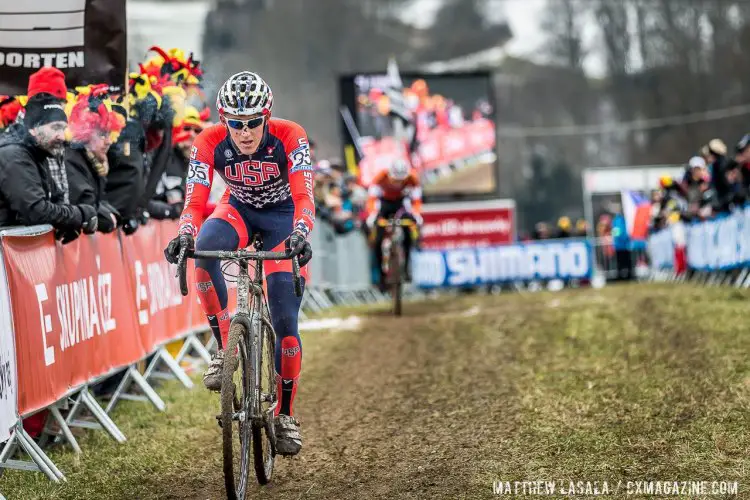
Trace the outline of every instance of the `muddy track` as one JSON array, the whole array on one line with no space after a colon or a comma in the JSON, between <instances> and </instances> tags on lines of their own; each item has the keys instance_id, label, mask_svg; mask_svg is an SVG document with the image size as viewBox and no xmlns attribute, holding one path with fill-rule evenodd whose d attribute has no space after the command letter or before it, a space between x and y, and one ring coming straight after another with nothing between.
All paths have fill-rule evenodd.
<instances>
[{"instance_id":1,"label":"muddy track","mask_svg":"<svg viewBox=\"0 0 750 500\"><path fill-rule=\"evenodd\" d=\"M491 484L472 485L471 473L477 461L490 454L492 429L501 423L503 401L514 391L513 384L503 378L498 365L513 358L513 353L502 341L503 333L497 324L498 310L483 325L481 308L468 309L466 301L445 301L440 307L442 314L434 315L435 305L407 307L403 318L397 320L379 312L366 317L361 331L310 334L304 364L297 414L302 423L304 447L299 458L278 460L272 485L251 490L248 498L296 499L300 498L345 499L477 498L491 493ZM221 476L217 473L205 478L204 487L174 491L172 498L221 498Z\"/></svg>"},{"instance_id":2,"label":"muddy track","mask_svg":"<svg viewBox=\"0 0 750 500\"><path fill-rule=\"evenodd\" d=\"M405 316L397 320L383 311L356 312L362 320L360 329L345 331L312 331L303 334L304 364L296 413L302 422L304 446L300 457L278 460L270 487L251 486L247 499L493 499L492 481L624 481L654 479L738 480L742 486L741 498L747 498L750 414L750 337L746 332L747 291L634 285L552 293L462 296L405 305ZM79 442L85 453L78 459L63 450L54 455L70 482L54 486L38 475L5 472L0 489L10 499L203 500L224 498L220 431L214 420L219 399L213 394L169 384L159 388L169 406L163 414L136 403L119 405L114 417L128 437L126 445L116 444L103 433L86 432ZM607 498L635 498L622 491Z\"/></svg>"}]
</instances>

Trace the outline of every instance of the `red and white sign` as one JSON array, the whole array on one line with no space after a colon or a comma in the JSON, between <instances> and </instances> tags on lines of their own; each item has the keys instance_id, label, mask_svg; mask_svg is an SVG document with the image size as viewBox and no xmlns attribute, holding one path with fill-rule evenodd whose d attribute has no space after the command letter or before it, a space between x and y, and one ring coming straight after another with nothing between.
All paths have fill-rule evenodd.
<instances>
[{"instance_id":1,"label":"red and white sign","mask_svg":"<svg viewBox=\"0 0 750 500\"><path fill-rule=\"evenodd\" d=\"M515 242L515 200L497 200L432 204L425 205L422 212L424 223L421 231L422 243L422 249L444 249L493 246Z\"/></svg>"}]
</instances>

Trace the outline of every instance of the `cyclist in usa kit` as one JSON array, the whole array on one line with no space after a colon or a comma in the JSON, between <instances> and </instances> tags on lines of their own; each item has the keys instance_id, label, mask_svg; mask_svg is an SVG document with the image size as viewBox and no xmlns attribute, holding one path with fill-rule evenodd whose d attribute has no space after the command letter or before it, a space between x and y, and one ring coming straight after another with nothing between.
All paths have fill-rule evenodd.
<instances>
[{"instance_id":1,"label":"cyclist in usa kit","mask_svg":"<svg viewBox=\"0 0 750 500\"><path fill-rule=\"evenodd\" d=\"M204 130L195 138L190 155L184 210L181 215L178 235L164 251L168 261L175 263L182 247L203 251L234 250L247 247L253 234L262 236L264 250L280 251L287 250L298 256L304 285L312 252L307 240L315 220L312 168L308 140L304 129L294 122L271 117L273 96L270 88L257 74L245 71L231 76L218 91L217 101L220 123ZM277 336L275 357L277 386L280 401L276 408L275 425L278 453L295 456L301 448L301 437L293 409L301 365L302 352L298 329L298 313L302 301L293 292L291 261L266 261L268 299L272 322ZM227 308L227 291L219 261L197 259L195 273L197 293L219 347L204 376L204 384L209 390L220 391L221 373L231 314ZM229 187L210 217L203 223L204 208L209 195L214 172L221 176Z\"/></svg>"}]
</instances>

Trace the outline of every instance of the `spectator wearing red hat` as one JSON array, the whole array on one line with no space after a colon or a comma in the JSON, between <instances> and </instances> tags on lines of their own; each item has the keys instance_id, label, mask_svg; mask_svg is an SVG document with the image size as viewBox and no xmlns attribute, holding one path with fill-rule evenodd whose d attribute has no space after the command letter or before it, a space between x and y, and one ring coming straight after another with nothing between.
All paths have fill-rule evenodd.
<instances>
[{"instance_id":1,"label":"spectator wearing red hat","mask_svg":"<svg viewBox=\"0 0 750 500\"><path fill-rule=\"evenodd\" d=\"M53 67L43 67L29 77L29 82L27 92L27 96L30 98L39 94L47 94L60 100L65 100L67 95L67 89L65 81L65 77L62 71Z\"/></svg>"},{"instance_id":2,"label":"spectator wearing red hat","mask_svg":"<svg viewBox=\"0 0 750 500\"><path fill-rule=\"evenodd\" d=\"M106 177L109 171L107 153L112 143L112 136L122 130L125 120L114 111L105 99L91 95L86 95L79 98L71 111L69 126L72 141L65 153L65 164L69 185L71 203L86 203L97 208L99 230L107 233L115 230L120 216L116 209L105 200Z\"/></svg>"},{"instance_id":3,"label":"spectator wearing red hat","mask_svg":"<svg viewBox=\"0 0 750 500\"><path fill-rule=\"evenodd\" d=\"M44 67L39 70L30 76L27 91L27 96L30 102L34 102L38 100L50 100L54 99L63 104L67 96L67 91L64 74L59 69L51 67ZM61 194L61 201L65 203L69 203L69 187L65 168L61 161L61 153L52 155L47 160L47 166L56 185Z\"/></svg>"},{"instance_id":4,"label":"spectator wearing red hat","mask_svg":"<svg viewBox=\"0 0 750 500\"><path fill-rule=\"evenodd\" d=\"M41 81L35 82L34 93L27 102L23 122L0 136L0 226L50 224L54 226L65 242L75 238L81 230L89 234L96 230L97 220L95 208L88 204L73 205L62 203L63 198L52 177L47 162L50 157L63 155L67 119L62 101L56 96L59 91L57 83L46 85Z\"/></svg>"}]
</instances>

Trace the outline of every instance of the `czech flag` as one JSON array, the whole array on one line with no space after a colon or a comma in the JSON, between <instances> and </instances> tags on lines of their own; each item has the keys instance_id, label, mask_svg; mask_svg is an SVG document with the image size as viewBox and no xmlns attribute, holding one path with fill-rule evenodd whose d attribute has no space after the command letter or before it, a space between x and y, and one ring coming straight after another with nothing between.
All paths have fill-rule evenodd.
<instances>
[{"instance_id":1,"label":"czech flag","mask_svg":"<svg viewBox=\"0 0 750 500\"><path fill-rule=\"evenodd\" d=\"M633 240L646 240L648 233L649 224L651 215L651 204L649 200L639 193L634 191L624 190L621 193L623 215L625 219L628 233Z\"/></svg>"}]
</instances>

